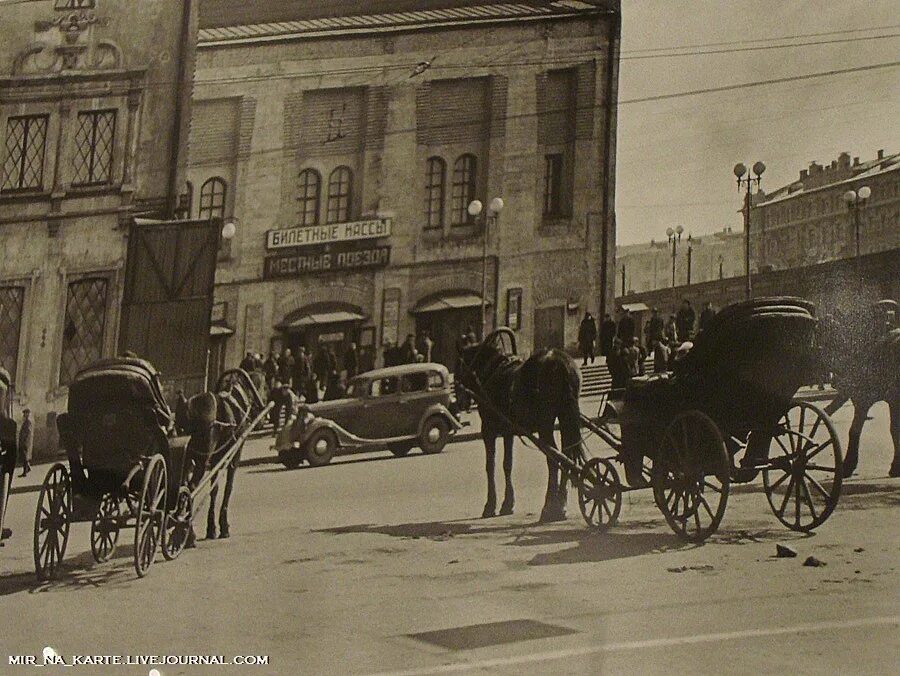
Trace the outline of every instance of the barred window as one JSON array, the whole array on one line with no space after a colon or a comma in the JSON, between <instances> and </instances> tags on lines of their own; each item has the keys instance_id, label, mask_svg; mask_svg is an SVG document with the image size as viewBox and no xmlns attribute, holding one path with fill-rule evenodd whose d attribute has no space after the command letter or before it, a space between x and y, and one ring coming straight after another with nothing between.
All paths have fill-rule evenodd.
<instances>
[{"instance_id":1,"label":"barred window","mask_svg":"<svg viewBox=\"0 0 900 676\"><path fill-rule=\"evenodd\" d=\"M319 224L319 210L321 187L321 176L315 169L304 169L299 176L299 194L298 198L299 206L299 225L304 226Z\"/></svg>"},{"instance_id":2,"label":"barred window","mask_svg":"<svg viewBox=\"0 0 900 676\"><path fill-rule=\"evenodd\" d=\"M350 209L352 190L352 173L349 167L341 166L333 170L329 178L327 212L327 223L337 223L349 221L350 216Z\"/></svg>"},{"instance_id":3,"label":"barred window","mask_svg":"<svg viewBox=\"0 0 900 676\"><path fill-rule=\"evenodd\" d=\"M220 177L212 177L201 186L198 217L199 219L223 218L225 213L227 186L226 182Z\"/></svg>"},{"instance_id":4,"label":"barred window","mask_svg":"<svg viewBox=\"0 0 900 676\"><path fill-rule=\"evenodd\" d=\"M451 225L466 225L472 222L472 218L467 211L469 203L475 198L477 173L477 161L474 155L464 154L459 157L454 164L451 200Z\"/></svg>"},{"instance_id":5,"label":"barred window","mask_svg":"<svg viewBox=\"0 0 900 676\"><path fill-rule=\"evenodd\" d=\"M33 115L8 118L7 123L5 146L6 154L3 167L2 191L29 190L40 190L43 185L43 169L48 120L48 115Z\"/></svg>"},{"instance_id":6,"label":"barred window","mask_svg":"<svg viewBox=\"0 0 900 676\"><path fill-rule=\"evenodd\" d=\"M107 304L108 282L107 278L86 278L68 284L59 379L60 385L68 385L79 371L102 357Z\"/></svg>"},{"instance_id":7,"label":"barred window","mask_svg":"<svg viewBox=\"0 0 900 676\"><path fill-rule=\"evenodd\" d=\"M0 365L8 371L11 377L11 381L15 383L19 350L24 296L24 288L19 286L0 287Z\"/></svg>"},{"instance_id":8,"label":"barred window","mask_svg":"<svg viewBox=\"0 0 900 676\"><path fill-rule=\"evenodd\" d=\"M73 185L79 186L104 184L111 182L116 119L116 110L81 111L77 117L77 127L75 135L75 149Z\"/></svg>"},{"instance_id":9,"label":"barred window","mask_svg":"<svg viewBox=\"0 0 900 676\"><path fill-rule=\"evenodd\" d=\"M441 158L436 156L428 159L426 167L425 210L425 229L439 229L443 227L444 219L443 214L444 210L446 162Z\"/></svg>"},{"instance_id":10,"label":"barred window","mask_svg":"<svg viewBox=\"0 0 900 676\"><path fill-rule=\"evenodd\" d=\"M559 153L545 155L544 192L543 212L544 216L558 216L562 214L562 191L563 155Z\"/></svg>"}]
</instances>

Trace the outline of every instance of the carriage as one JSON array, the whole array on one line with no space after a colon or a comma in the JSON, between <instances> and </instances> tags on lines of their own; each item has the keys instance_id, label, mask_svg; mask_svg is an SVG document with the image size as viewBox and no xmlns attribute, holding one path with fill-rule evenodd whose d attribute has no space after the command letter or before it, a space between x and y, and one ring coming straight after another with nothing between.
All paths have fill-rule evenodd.
<instances>
[{"instance_id":1,"label":"carriage","mask_svg":"<svg viewBox=\"0 0 900 676\"><path fill-rule=\"evenodd\" d=\"M34 523L34 561L38 580L50 580L57 574L67 546L71 524L89 521L91 554L98 563L111 559L122 530L134 530L134 569L143 578L154 561L158 548L166 560L174 560L187 544L195 506L225 463L221 462L191 491L187 483L187 449L189 437L175 437L175 418L162 393L158 373L149 362L129 357L98 361L77 374L69 388L67 413L58 416L61 447L65 447L70 465L56 463L49 470L41 488ZM215 391L227 391L247 412L238 425L224 460L230 460L268 411L246 372L228 371L220 378Z\"/></svg>"},{"instance_id":2,"label":"carriage","mask_svg":"<svg viewBox=\"0 0 900 676\"><path fill-rule=\"evenodd\" d=\"M666 374L633 378L625 389L605 394L596 416L581 415L582 426L589 432L575 461L532 435L522 435L568 471L577 489L580 510L588 525L603 531L618 521L624 492L649 488L668 525L681 538L700 543L715 532L723 518L731 485L751 481L761 474L767 500L776 518L790 529L809 533L831 515L840 497L842 450L835 428L826 413L812 403L795 399L800 386L811 381L816 367L816 321L813 304L800 298L780 297L749 300L724 308L697 338L689 352ZM615 452L587 453L592 435ZM472 393L480 405L491 406L477 391ZM624 465L626 482L621 481L617 465Z\"/></svg>"}]
</instances>

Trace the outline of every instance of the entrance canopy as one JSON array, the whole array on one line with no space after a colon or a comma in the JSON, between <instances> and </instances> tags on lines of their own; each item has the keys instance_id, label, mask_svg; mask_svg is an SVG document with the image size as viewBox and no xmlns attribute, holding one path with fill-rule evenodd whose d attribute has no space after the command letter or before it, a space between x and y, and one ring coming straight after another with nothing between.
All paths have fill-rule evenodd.
<instances>
[{"instance_id":1,"label":"entrance canopy","mask_svg":"<svg viewBox=\"0 0 900 676\"><path fill-rule=\"evenodd\" d=\"M318 312L304 313L282 323L279 327L285 330L298 329L327 324L361 321L365 319L364 315L355 312L345 311L333 311L331 312Z\"/></svg>"},{"instance_id":2,"label":"entrance canopy","mask_svg":"<svg viewBox=\"0 0 900 676\"><path fill-rule=\"evenodd\" d=\"M622 304L622 308L631 312L635 313L644 311L648 311L650 309L645 303L641 302L633 303Z\"/></svg>"},{"instance_id":3,"label":"entrance canopy","mask_svg":"<svg viewBox=\"0 0 900 676\"><path fill-rule=\"evenodd\" d=\"M411 311L414 314L418 314L450 310L480 307L482 303L482 299L478 294L463 292L457 292L444 294L424 300L416 305Z\"/></svg>"}]
</instances>

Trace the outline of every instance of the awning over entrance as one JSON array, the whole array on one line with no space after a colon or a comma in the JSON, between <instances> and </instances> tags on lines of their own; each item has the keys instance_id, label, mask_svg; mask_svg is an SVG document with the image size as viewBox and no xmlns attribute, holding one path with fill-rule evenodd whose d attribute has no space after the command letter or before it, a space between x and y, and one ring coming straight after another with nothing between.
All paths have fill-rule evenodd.
<instances>
[{"instance_id":1,"label":"awning over entrance","mask_svg":"<svg viewBox=\"0 0 900 676\"><path fill-rule=\"evenodd\" d=\"M623 304L622 308L631 312L637 312L648 311L650 308L646 304L642 302L634 303Z\"/></svg>"},{"instance_id":2,"label":"awning over entrance","mask_svg":"<svg viewBox=\"0 0 900 676\"><path fill-rule=\"evenodd\" d=\"M234 334L236 332L234 330L226 326L212 324L210 327L210 336L213 337L229 336Z\"/></svg>"},{"instance_id":3,"label":"awning over entrance","mask_svg":"<svg viewBox=\"0 0 900 676\"><path fill-rule=\"evenodd\" d=\"M346 311L333 311L331 312L308 313L302 314L288 322L285 322L279 327L286 330L304 328L312 326L345 322L361 321L365 319L365 316L358 313Z\"/></svg>"},{"instance_id":4,"label":"awning over entrance","mask_svg":"<svg viewBox=\"0 0 900 676\"><path fill-rule=\"evenodd\" d=\"M410 311L414 314L436 312L448 310L480 307L482 303L481 297L472 293L453 293L443 295L429 299L420 303Z\"/></svg>"}]
</instances>

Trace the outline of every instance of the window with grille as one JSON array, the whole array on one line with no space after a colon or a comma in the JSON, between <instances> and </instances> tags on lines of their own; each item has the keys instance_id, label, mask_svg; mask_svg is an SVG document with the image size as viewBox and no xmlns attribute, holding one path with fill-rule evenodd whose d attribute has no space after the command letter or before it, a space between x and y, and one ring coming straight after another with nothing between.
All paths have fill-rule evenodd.
<instances>
[{"instance_id":1,"label":"window with grille","mask_svg":"<svg viewBox=\"0 0 900 676\"><path fill-rule=\"evenodd\" d=\"M86 278L68 284L59 378L60 385L68 385L79 371L102 357L108 293L108 278Z\"/></svg>"},{"instance_id":2,"label":"window with grille","mask_svg":"<svg viewBox=\"0 0 900 676\"><path fill-rule=\"evenodd\" d=\"M425 202L425 229L439 229L443 227L444 199L446 164L441 157L432 157L427 160L426 173Z\"/></svg>"},{"instance_id":3,"label":"window with grille","mask_svg":"<svg viewBox=\"0 0 900 676\"><path fill-rule=\"evenodd\" d=\"M321 178L318 172L313 169L305 169L300 173L299 180L299 193L298 197L299 207L299 225L304 226L319 224L319 207L321 187Z\"/></svg>"},{"instance_id":4,"label":"window with grille","mask_svg":"<svg viewBox=\"0 0 900 676\"><path fill-rule=\"evenodd\" d=\"M6 154L3 166L2 191L31 190L40 190L43 185L43 169L48 121L48 115L8 117L6 131L5 148Z\"/></svg>"},{"instance_id":5,"label":"window with grille","mask_svg":"<svg viewBox=\"0 0 900 676\"><path fill-rule=\"evenodd\" d=\"M108 184L112 178L113 153L115 136L116 118L116 110L81 111L77 117L77 124L75 137L74 175L72 183L77 186Z\"/></svg>"},{"instance_id":6,"label":"window with grille","mask_svg":"<svg viewBox=\"0 0 900 676\"><path fill-rule=\"evenodd\" d=\"M201 188L198 215L199 219L224 218L227 189L227 184L222 178L214 177L206 181Z\"/></svg>"},{"instance_id":7,"label":"window with grille","mask_svg":"<svg viewBox=\"0 0 900 676\"><path fill-rule=\"evenodd\" d=\"M12 383L15 383L19 349L24 297L24 288L17 286L0 287L0 364L10 373Z\"/></svg>"},{"instance_id":8,"label":"window with grille","mask_svg":"<svg viewBox=\"0 0 900 676\"><path fill-rule=\"evenodd\" d=\"M474 155L464 154L459 157L454 164L451 199L451 225L466 225L471 223L473 219L468 213L468 205L475 197L477 173L477 161Z\"/></svg>"},{"instance_id":9,"label":"window with grille","mask_svg":"<svg viewBox=\"0 0 900 676\"><path fill-rule=\"evenodd\" d=\"M327 212L327 223L337 223L349 221L352 186L352 173L349 167L342 166L336 168L331 174L329 178Z\"/></svg>"},{"instance_id":10,"label":"window with grille","mask_svg":"<svg viewBox=\"0 0 900 676\"><path fill-rule=\"evenodd\" d=\"M545 155L543 215L549 217L562 215L562 193L563 155L559 153Z\"/></svg>"}]
</instances>

